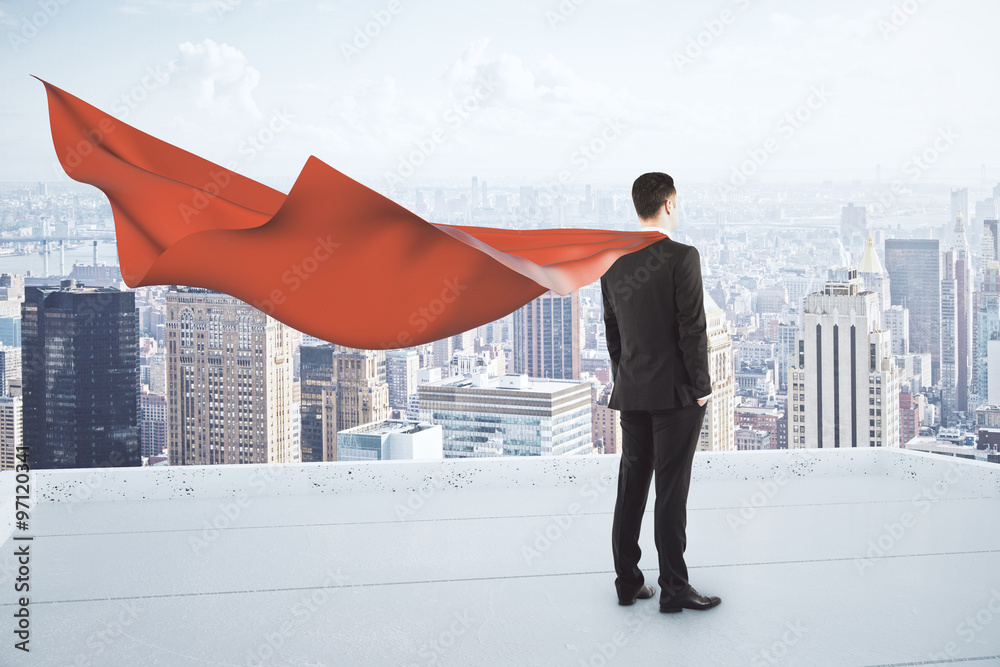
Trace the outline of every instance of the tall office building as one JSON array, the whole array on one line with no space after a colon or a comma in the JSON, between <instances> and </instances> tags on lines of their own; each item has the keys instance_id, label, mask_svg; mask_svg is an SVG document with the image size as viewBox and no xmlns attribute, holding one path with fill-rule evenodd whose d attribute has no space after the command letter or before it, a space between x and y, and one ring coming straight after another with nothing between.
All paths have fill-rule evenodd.
<instances>
[{"instance_id":1,"label":"tall office building","mask_svg":"<svg viewBox=\"0 0 1000 667\"><path fill-rule=\"evenodd\" d=\"M941 399L941 420L943 426L952 425L957 405L958 381L958 337L957 282L955 272L955 252L947 249L943 256L943 276L940 289L941 299L941 356L940 369Z\"/></svg>"},{"instance_id":2,"label":"tall office building","mask_svg":"<svg viewBox=\"0 0 1000 667\"><path fill-rule=\"evenodd\" d=\"M371 422L385 420L389 415L389 389L387 378L385 350L364 350L339 346L335 356L337 364L337 430L343 430Z\"/></svg>"},{"instance_id":3,"label":"tall office building","mask_svg":"<svg viewBox=\"0 0 1000 667\"><path fill-rule=\"evenodd\" d=\"M0 471L16 469L17 457L23 444L22 430L23 426L23 399L19 396L0 396ZM29 466L32 458L28 451Z\"/></svg>"},{"instance_id":4,"label":"tall office building","mask_svg":"<svg viewBox=\"0 0 1000 667\"><path fill-rule=\"evenodd\" d=\"M988 400L989 376L989 342L1000 340L1000 263L993 261L984 266L984 277L980 290L975 292L974 316L973 379L977 400L980 405L985 405ZM1000 369L992 369L995 374L1000 375Z\"/></svg>"},{"instance_id":5,"label":"tall office building","mask_svg":"<svg viewBox=\"0 0 1000 667\"><path fill-rule=\"evenodd\" d=\"M133 292L101 287L77 287L73 279L65 279L56 287L26 287L22 313L23 438L33 469L140 466L138 325Z\"/></svg>"},{"instance_id":6,"label":"tall office building","mask_svg":"<svg viewBox=\"0 0 1000 667\"><path fill-rule=\"evenodd\" d=\"M160 456L168 446L167 431L167 400L165 395L151 392L144 386L140 399L140 415L141 453L143 457Z\"/></svg>"},{"instance_id":7,"label":"tall office building","mask_svg":"<svg viewBox=\"0 0 1000 667\"><path fill-rule=\"evenodd\" d=\"M862 279L865 290L874 292L878 295L880 307L883 311L891 305L890 280L888 273L884 268L875 249L872 235L869 231L864 253L857 267L858 276Z\"/></svg>"},{"instance_id":8,"label":"tall office building","mask_svg":"<svg viewBox=\"0 0 1000 667\"><path fill-rule=\"evenodd\" d=\"M858 237L863 238L868 233L867 224L866 208L863 206L855 206L852 202L847 205L842 207L841 224L841 236L846 245L854 237Z\"/></svg>"},{"instance_id":9,"label":"tall office building","mask_svg":"<svg viewBox=\"0 0 1000 667\"><path fill-rule=\"evenodd\" d=\"M418 387L419 419L442 425L444 437L443 448L445 458L504 456L553 456L588 454L593 453L591 405L591 387L588 381L532 379L523 374L508 374L494 379L484 374L473 374L424 383Z\"/></svg>"},{"instance_id":10,"label":"tall office building","mask_svg":"<svg viewBox=\"0 0 1000 667\"><path fill-rule=\"evenodd\" d=\"M909 339L910 333L909 310L899 305L893 305L882 310L883 326L891 332L893 355L905 355L910 352Z\"/></svg>"},{"instance_id":11,"label":"tall office building","mask_svg":"<svg viewBox=\"0 0 1000 667\"><path fill-rule=\"evenodd\" d=\"M805 299L804 325L797 362L789 371L789 448L858 447L868 446L899 447L899 387L901 374L892 357L890 332L881 328L877 294L862 290L862 282L855 269L837 269L822 291L810 294Z\"/></svg>"},{"instance_id":12,"label":"tall office building","mask_svg":"<svg viewBox=\"0 0 1000 667\"><path fill-rule=\"evenodd\" d=\"M927 353L931 355L933 385L940 381L941 345L941 273L940 242L935 239L885 239L885 265L890 278L891 304L903 306L909 310L910 329L910 351L916 353Z\"/></svg>"},{"instance_id":13,"label":"tall office building","mask_svg":"<svg viewBox=\"0 0 1000 667\"><path fill-rule=\"evenodd\" d=\"M996 219L988 219L983 221L983 232L981 250L981 266L984 267L990 262L1000 260L1000 222Z\"/></svg>"},{"instance_id":14,"label":"tall office building","mask_svg":"<svg viewBox=\"0 0 1000 667\"><path fill-rule=\"evenodd\" d=\"M712 397L706 405L706 413L699 438L698 451L734 451L735 407L735 378L732 342L726 320L725 311L719 307L709 293L705 291L703 299L706 313L709 365L712 384Z\"/></svg>"},{"instance_id":15,"label":"tall office building","mask_svg":"<svg viewBox=\"0 0 1000 667\"><path fill-rule=\"evenodd\" d=\"M955 410L964 413L968 413L968 395L971 378L970 357L972 342L971 312L972 308L972 279L971 254L969 250L963 216L961 209L956 218L955 229L955 262L954 266L956 285L956 368L957 391L956 395Z\"/></svg>"},{"instance_id":16,"label":"tall office building","mask_svg":"<svg viewBox=\"0 0 1000 667\"><path fill-rule=\"evenodd\" d=\"M463 351L471 353L475 351L474 341L476 333L475 328L467 331L456 334L451 337L452 344L451 349L452 354L456 351ZM450 354L445 364L450 363L451 355Z\"/></svg>"},{"instance_id":17,"label":"tall office building","mask_svg":"<svg viewBox=\"0 0 1000 667\"><path fill-rule=\"evenodd\" d=\"M301 422L300 441L302 462L336 461L336 360L335 353L338 346L328 343L315 345L302 345L300 349L301 397Z\"/></svg>"},{"instance_id":18,"label":"tall office building","mask_svg":"<svg viewBox=\"0 0 1000 667\"><path fill-rule=\"evenodd\" d=\"M599 453L608 454L621 453L622 435L619 412L607 406L613 384L607 383L603 387L599 395L595 396L592 406L593 444Z\"/></svg>"},{"instance_id":19,"label":"tall office building","mask_svg":"<svg viewBox=\"0 0 1000 667\"><path fill-rule=\"evenodd\" d=\"M166 294L166 308L168 443L170 465L197 465L255 463L285 463L295 461L293 429L293 333L290 328L266 314L229 295L201 288L172 287Z\"/></svg>"},{"instance_id":20,"label":"tall office building","mask_svg":"<svg viewBox=\"0 0 1000 667\"><path fill-rule=\"evenodd\" d=\"M387 379L387 356L385 350L363 350L326 343L319 345L302 345L301 350L301 442L303 462L337 461L337 432L372 422L387 419L389 415L390 389Z\"/></svg>"},{"instance_id":21,"label":"tall office building","mask_svg":"<svg viewBox=\"0 0 1000 667\"><path fill-rule=\"evenodd\" d=\"M961 214L968 214L971 210L968 188L957 188L951 190L951 208L949 222L954 220ZM954 242L954 228L950 224L946 224L945 229L945 244L949 245Z\"/></svg>"},{"instance_id":22,"label":"tall office building","mask_svg":"<svg viewBox=\"0 0 1000 667\"><path fill-rule=\"evenodd\" d=\"M513 323L513 365L515 374L523 373L533 378L564 379L580 379L581 338L580 329L580 295L578 289L564 296L549 290L514 312Z\"/></svg>"},{"instance_id":23,"label":"tall office building","mask_svg":"<svg viewBox=\"0 0 1000 667\"><path fill-rule=\"evenodd\" d=\"M417 372L420 368L420 356L414 348L386 349L387 375L387 381L389 388L389 407L405 409L408 404L410 395L416 392L417 380Z\"/></svg>"},{"instance_id":24,"label":"tall office building","mask_svg":"<svg viewBox=\"0 0 1000 667\"><path fill-rule=\"evenodd\" d=\"M454 349L454 336L450 336L436 340L432 342L432 355L434 365L447 369Z\"/></svg>"},{"instance_id":25,"label":"tall office building","mask_svg":"<svg viewBox=\"0 0 1000 667\"><path fill-rule=\"evenodd\" d=\"M9 395L21 395L21 389L22 373L21 370L21 348L7 346L0 342L0 396Z\"/></svg>"}]
</instances>

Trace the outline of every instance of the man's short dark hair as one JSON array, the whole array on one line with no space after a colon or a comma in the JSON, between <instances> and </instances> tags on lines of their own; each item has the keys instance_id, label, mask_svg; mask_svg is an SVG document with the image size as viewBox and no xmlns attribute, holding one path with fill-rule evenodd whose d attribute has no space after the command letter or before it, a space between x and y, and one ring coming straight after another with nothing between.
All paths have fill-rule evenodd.
<instances>
[{"instance_id":1,"label":"man's short dark hair","mask_svg":"<svg viewBox=\"0 0 1000 667\"><path fill-rule=\"evenodd\" d=\"M637 214L641 219L646 220L656 217L658 211L668 199L676 193L674 182L671 176L660 172L651 172L640 175L634 182L632 189L632 198Z\"/></svg>"}]
</instances>

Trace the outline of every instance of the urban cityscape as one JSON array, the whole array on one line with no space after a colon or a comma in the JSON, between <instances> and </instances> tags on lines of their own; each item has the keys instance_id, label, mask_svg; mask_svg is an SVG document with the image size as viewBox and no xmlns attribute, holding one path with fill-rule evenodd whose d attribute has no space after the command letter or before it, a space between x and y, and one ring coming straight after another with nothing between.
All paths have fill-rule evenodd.
<instances>
[{"instance_id":1,"label":"urban cityscape","mask_svg":"<svg viewBox=\"0 0 1000 667\"><path fill-rule=\"evenodd\" d=\"M0 469L14 469L18 450L30 451L33 469L243 464L620 454L622 435L617 413L606 406L613 383L598 281L564 296L549 291L500 320L427 345L385 350L352 349L313 338L226 294L182 285L127 288L118 269L113 215L105 197L92 189L64 182L7 183L0 194ZM700 436L700 452L858 447L903 448L1000 464L1000 254L1000 184L962 185L882 182L878 167L870 180L785 184L693 184L679 189L682 222L674 238L697 247L701 255L713 390ZM389 187L383 193L432 223L523 229L562 227L639 230L626 184L598 184L556 189L543 185L495 185L472 175L465 182Z\"/></svg>"}]
</instances>

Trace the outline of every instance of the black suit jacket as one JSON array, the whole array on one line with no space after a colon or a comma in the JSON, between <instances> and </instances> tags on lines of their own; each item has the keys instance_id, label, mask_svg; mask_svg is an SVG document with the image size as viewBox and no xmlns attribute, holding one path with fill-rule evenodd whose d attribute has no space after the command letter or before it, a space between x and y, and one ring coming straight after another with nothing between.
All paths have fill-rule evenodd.
<instances>
[{"instance_id":1,"label":"black suit jacket","mask_svg":"<svg viewBox=\"0 0 1000 667\"><path fill-rule=\"evenodd\" d=\"M665 235L663 239L618 258L601 278L607 343L612 365L613 387L608 406L617 410L649 410L697 405L697 399L712 393L708 351L707 330L699 252L695 247L679 243Z\"/></svg>"}]
</instances>

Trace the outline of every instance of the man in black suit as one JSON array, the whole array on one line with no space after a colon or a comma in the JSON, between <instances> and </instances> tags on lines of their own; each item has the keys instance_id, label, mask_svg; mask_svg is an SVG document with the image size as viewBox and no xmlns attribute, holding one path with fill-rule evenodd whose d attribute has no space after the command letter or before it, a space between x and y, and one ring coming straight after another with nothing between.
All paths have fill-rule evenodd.
<instances>
[{"instance_id":1,"label":"man in black suit","mask_svg":"<svg viewBox=\"0 0 1000 667\"><path fill-rule=\"evenodd\" d=\"M612 529L612 546L617 577L615 582L620 604L627 605L654 595L656 590L646 584L639 566L640 552L638 541L651 478L655 474L654 537L659 559L660 612L678 612L684 609L707 609L720 603L720 597L700 595L690 584L683 555L686 545L686 505L693 459L712 388L709 364L707 331L699 251L694 247L679 243L668 236L678 225L676 194L673 179L665 173L645 173L633 183L632 198L643 229L662 232L665 238L618 258L601 278L607 341L612 366L613 388L608 407L619 410L623 437L617 496Z\"/></svg>"}]
</instances>

